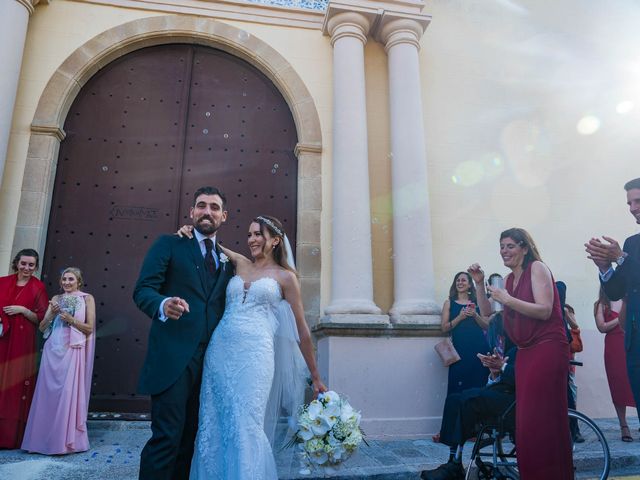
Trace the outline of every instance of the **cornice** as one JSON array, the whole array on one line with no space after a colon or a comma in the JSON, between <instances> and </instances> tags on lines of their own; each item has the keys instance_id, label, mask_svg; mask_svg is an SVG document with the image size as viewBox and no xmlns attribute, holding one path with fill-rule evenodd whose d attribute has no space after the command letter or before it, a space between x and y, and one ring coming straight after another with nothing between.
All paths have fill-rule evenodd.
<instances>
[{"instance_id":1,"label":"cornice","mask_svg":"<svg viewBox=\"0 0 640 480\"><path fill-rule=\"evenodd\" d=\"M317 30L321 28L325 12L317 10L287 7L257 3L239 0L69 0L81 3L86 3L148 11L192 15L210 18L251 22L272 25L313 29Z\"/></svg>"}]
</instances>

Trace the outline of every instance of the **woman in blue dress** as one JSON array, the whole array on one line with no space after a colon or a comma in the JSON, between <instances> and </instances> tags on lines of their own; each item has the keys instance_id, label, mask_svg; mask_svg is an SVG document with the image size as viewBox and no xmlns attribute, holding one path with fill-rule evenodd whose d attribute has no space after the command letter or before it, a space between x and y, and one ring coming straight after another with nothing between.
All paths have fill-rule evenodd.
<instances>
[{"instance_id":1,"label":"woman in blue dress","mask_svg":"<svg viewBox=\"0 0 640 480\"><path fill-rule=\"evenodd\" d=\"M442 331L451 335L453 345L462 359L449 367L447 395L461 392L465 389L484 386L487 381L488 372L477 357L478 353L486 354L490 349L486 339L485 331L488 326L488 319L480 315L479 309L477 305L476 290L471 276L466 272L459 272L455 276L449 292L449 297L444 303L442 310Z\"/></svg>"}]
</instances>

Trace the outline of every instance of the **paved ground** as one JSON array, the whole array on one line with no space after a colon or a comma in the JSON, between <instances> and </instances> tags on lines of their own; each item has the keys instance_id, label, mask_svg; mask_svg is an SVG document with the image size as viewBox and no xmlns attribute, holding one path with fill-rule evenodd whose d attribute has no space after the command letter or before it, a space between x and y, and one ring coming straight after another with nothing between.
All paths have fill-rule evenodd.
<instances>
[{"instance_id":1,"label":"paved ground","mask_svg":"<svg viewBox=\"0 0 640 480\"><path fill-rule=\"evenodd\" d=\"M149 422L135 421L104 421L94 420L89 423L90 431L91 451L79 454L50 457L26 453L20 450L0 451L0 479L25 480L136 480L140 450L150 435ZM435 467L446 460L448 449L440 444L435 444L429 439L411 440L369 440L369 447L365 446L333 475L342 480L361 479L365 478L378 480L407 479L417 480L422 469ZM621 443L616 420L597 420L608 441L613 461L611 477L628 477L640 474L640 435L637 425L633 426L633 434L637 441L630 443ZM299 474L299 467L292 448L277 452L279 475L282 480L291 480L303 478L312 479L321 477L317 473L305 476ZM581 446L585 462L597 456L589 441ZM469 454L471 444L467 444L466 454Z\"/></svg>"}]
</instances>

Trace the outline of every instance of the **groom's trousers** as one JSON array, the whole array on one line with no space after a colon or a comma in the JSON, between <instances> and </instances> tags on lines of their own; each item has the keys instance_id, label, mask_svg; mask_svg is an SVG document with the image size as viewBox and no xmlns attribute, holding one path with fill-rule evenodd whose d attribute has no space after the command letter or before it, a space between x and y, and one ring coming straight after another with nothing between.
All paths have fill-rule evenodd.
<instances>
[{"instance_id":1,"label":"groom's trousers","mask_svg":"<svg viewBox=\"0 0 640 480\"><path fill-rule=\"evenodd\" d=\"M198 423L199 401L204 355L207 347L207 343L201 343L184 371L173 385L166 390L156 395L151 395L151 424L152 436L143 449L141 454L139 480L188 480Z\"/></svg>"}]
</instances>

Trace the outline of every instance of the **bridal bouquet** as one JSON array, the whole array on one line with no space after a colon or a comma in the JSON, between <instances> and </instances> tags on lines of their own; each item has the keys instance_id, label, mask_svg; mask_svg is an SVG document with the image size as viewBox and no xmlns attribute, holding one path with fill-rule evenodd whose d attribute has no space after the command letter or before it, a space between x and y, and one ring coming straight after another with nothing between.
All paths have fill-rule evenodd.
<instances>
[{"instance_id":1,"label":"bridal bouquet","mask_svg":"<svg viewBox=\"0 0 640 480\"><path fill-rule=\"evenodd\" d=\"M347 401L335 392L329 391L319 395L317 399L306 405L301 406L296 417L292 419L292 429L295 433L290 444L296 444L301 458L301 474L311 474L311 469L320 468L329 471L349 458L363 440L363 433L360 427L361 414L355 411Z\"/></svg>"}]
</instances>

